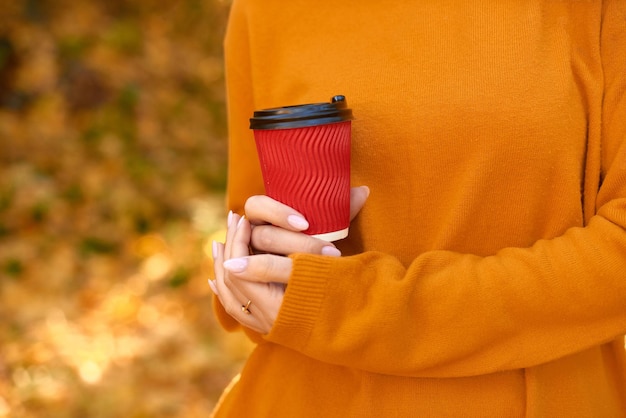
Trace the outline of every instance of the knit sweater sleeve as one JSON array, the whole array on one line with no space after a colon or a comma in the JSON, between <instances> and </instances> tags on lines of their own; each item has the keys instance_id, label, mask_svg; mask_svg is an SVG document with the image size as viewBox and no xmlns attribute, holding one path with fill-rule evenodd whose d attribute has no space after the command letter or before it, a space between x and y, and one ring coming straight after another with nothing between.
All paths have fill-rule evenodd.
<instances>
[{"instance_id":1,"label":"knit sweater sleeve","mask_svg":"<svg viewBox=\"0 0 626 418\"><path fill-rule=\"evenodd\" d=\"M605 82L601 128L601 146L597 164L600 175L594 209L585 226L572 228L559 237L538 241L528 248L505 248L490 257L446 251L422 252L407 268L393 257L379 252L368 252L338 259L302 254L292 255L294 267L279 316L267 339L325 362L387 374L427 377L467 376L528 367L550 361L621 337L626 331L626 8L623 1L610 1L605 5L601 49Z\"/></svg>"}]
</instances>

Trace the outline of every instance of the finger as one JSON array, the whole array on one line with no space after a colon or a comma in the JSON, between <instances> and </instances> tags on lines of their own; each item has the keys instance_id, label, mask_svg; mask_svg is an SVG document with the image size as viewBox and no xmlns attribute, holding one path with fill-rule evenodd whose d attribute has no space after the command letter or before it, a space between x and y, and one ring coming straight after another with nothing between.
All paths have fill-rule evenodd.
<instances>
[{"instance_id":1,"label":"finger","mask_svg":"<svg viewBox=\"0 0 626 418\"><path fill-rule=\"evenodd\" d=\"M251 228L249 221L244 216L240 217L236 214L231 221L227 234L227 247L224 256L224 261L234 258L244 257L249 255ZM231 275L226 271L224 275L224 284L240 296L248 294L245 291L237 290L233 287Z\"/></svg>"},{"instance_id":2,"label":"finger","mask_svg":"<svg viewBox=\"0 0 626 418\"><path fill-rule=\"evenodd\" d=\"M243 325L262 333L267 333L271 327L270 322L266 318L266 302L265 293L267 293L267 287L265 284L248 282L249 287L250 294L244 301L239 303L236 301L226 309L228 313Z\"/></svg>"},{"instance_id":3,"label":"finger","mask_svg":"<svg viewBox=\"0 0 626 418\"><path fill-rule=\"evenodd\" d=\"M214 272L214 277L213 284L215 287L214 293L219 297L219 290L217 287L219 282L223 282L224 270L223 265L223 258L224 244L219 242L213 241L212 244L213 268Z\"/></svg>"},{"instance_id":4,"label":"finger","mask_svg":"<svg viewBox=\"0 0 626 418\"><path fill-rule=\"evenodd\" d=\"M242 325L256 331L264 334L268 332L271 327L270 322L266 319L266 315L261 306L253 301L259 301L263 302L263 299L258 292L253 292L249 298L241 299L246 301L241 303L235 292L230 292L227 290L224 296L227 301L223 304L225 311ZM251 283L261 288L264 285L257 283Z\"/></svg>"},{"instance_id":5,"label":"finger","mask_svg":"<svg viewBox=\"0 0 626 418\"><path fill-rule=\"evenodd\" d=\"M228 272L223 268L225 245L221 243L217 243L214 259L214 265L215 281L213 282L215 287L216 293L222 304L225 308L244 299L245 297L239 293L235 287L235 291L231 290L227 284Z\"/></svg>"},{"instance_id":6,"label":"finger","mask_svg":"<svg viewBox=\"0 0 626 418\"><path fill-rule=\"evenodd\" d=\"M233 239L236 232L236 227L241 217L237 213L230 212L228 216L228 220L226 236L224 251L224 261L230 258L231 251Z\"/></svg>"},{"instance_id":7,"label":"finger","mask_svg":"<svg viewBox=\"0 0 626 418\"><path fill-rule=\"evenodd\" d=\"M227 284L228 277L223 266L224 260L225 245L221 243L215 243L214 250L214 266L215 280L214 282L216 293L222 305L226 308L231 307L239 303L245 299L245 296L240 293L237 288L231 289Z\"/></svg>"},{"instance_id":8,"label":"finger","mask_svg":"<svg viewBox=\"0 0 626 418\"><path fill-rule=\"evenodd\" d=\"M360 186L351 188L350 193L350 220L352 221L360 211L364 205L369 196L370 192L369 188L366 186Z\"/></svg>"},{"instance_id":9,"label":"finger","mask_svg":"<svg viewBox=\"0 0 626 418\"><path fill-rule=\"evenodd\" d=\"M283 285L275 283L255 283L241 280L238 282L247 284L248 288L250 304L246 304L250 312L247 316L255 317L253 322L251 318L244 318L243 321L247 320L264 334L270 331L277 317L284 296L285 288Z\"/></svg>"},{"instance_id":10,"label":"finger","mask_svg":"<svg viewBox=\"0 0 626 418\"><path fill-rule=\"evenodd\" d=\"M306 253L333 256L340 256L341 252L331 243L313 237L299 232L293 232L270 225L255 226L252 231L251 240L252 246L257 250L264 252L285 255L296 253Z\"/></svg>"},{"instance_id":11,"label":"finger","mask_svg":"<svg viewBox=\"0 0 626 418\"><path fill-rule=\"evenodd\" d=\"M281 256L266 254L235 258L224 261L223 266L229 273L237 278L253 282L276 283L288 283L293 264L290 258Z\"/></svg>"},{"instance_id":12,"label":"finger","mask_svg":"<svg viewBox=\"0 0 626 418\"><path fill-rule=\"evenodd\" d=\"M209 280L211 288L223 306L225 305L225 295L229 292L224 283L224 279L225 271L223 267L223 260L224 244L213 241L213 263L214 275L215 279L213 281Z\"/></svg>"},{"instance_id":13,"label":"finger","mask_svg":"<svg viewBox=\"0 0 626 418\"><path fill-rule=\"evenodd\" d=\"M247 314L244 308L248 305L247 301L252 299L250 299L240 292L238 288L233 286L232 289L226 285L225 280L224 268L222 268L224 252L224 245L220 243L214 243L213 251L215 268L214 266L215 278L212 288L215 287L214 291L223 307L227 313L243 325L259 331L264 329L259 319L264 317L262 316L252 317L252 310L257 308L247 307L250 314ZM248 282L248 285L255 285L261 288L262 284ZM255 291L250 293L261 300Z\"/></svg>"},{"instance_id":14,"label":"finger","mask_svg":"<svg viewBox=\"0 0 626 418\"><path fill-rule=\"evenodd\" d=\"M232 239L229 258L243 257L249 255L249 251L251 235L251 226L249 220L244 216L239 219L236 225L234 229L235 229Z\"/></svg>"},{"instance_id":15,"label":"finger","mask_svg":"<svg viewBox=\"0 0 626 418\"><path fill-rule=\"evenodd\" d=\"M309 225L303 215L294 209L265 195L256 195L247 199L244 210L246 216L250 221L254 225L272 224L292 231L302 231L308 229Z\"/></svg>"}]
</instances>

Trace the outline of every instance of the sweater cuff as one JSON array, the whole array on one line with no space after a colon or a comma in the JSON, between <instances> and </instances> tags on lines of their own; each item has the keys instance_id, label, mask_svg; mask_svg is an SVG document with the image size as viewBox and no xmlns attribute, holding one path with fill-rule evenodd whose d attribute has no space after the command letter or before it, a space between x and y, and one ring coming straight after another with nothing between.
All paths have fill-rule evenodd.
<instances>
[{"instance_id":1,"label":"sweater cuff","mask_svg":"<svg viewBox=\"0 0 626 418\"><path fill-rule=\"evenodd\" d=\"M306 345L312 330L318 318L326 291L329 270L333 259L329 257L305 254L296 254L288 256L293 260L293 269L278 316L272 329L265 339L269 341L301 351Z\"/></svg>"}]
</instances>

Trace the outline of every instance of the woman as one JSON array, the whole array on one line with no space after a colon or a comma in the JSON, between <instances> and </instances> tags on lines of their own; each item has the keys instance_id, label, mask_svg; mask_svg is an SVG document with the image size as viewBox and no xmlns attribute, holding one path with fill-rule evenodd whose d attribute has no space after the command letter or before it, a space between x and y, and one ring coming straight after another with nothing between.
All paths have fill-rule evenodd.
<instances>
[{"instance_id":1,"label":"woman","mask_svg":"<svg viewBox=\"0 0 626 418\"><path fill-rule=\"evenodd\" d=\"M230 135L229 208L227 242L214 244L216 312L225 329L243 328L257 344L239 379L225 392L214 416L281 417L407 417L626 417L626 136L626 1L468 1L419 2L234 0L225 44ZM265 196L248 120L255 109L321 101L343 93L353 111L352 182L352 202L353 220L348 238L333 245L303 235L307 222L295 211Z\"/></svg>"}]
</instances>

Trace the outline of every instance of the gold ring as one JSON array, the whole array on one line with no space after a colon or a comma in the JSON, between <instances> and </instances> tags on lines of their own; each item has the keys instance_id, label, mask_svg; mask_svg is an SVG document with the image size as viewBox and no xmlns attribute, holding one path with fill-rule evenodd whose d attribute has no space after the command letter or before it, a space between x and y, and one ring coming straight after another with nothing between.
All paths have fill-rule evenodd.
<instances>
[{"instance_id":1,"label":"gold ring","mask_svg":"<svg viewBox=\"0 0 626 418\"><path fill-rule=\"evenodd\" d=\"M251 310L250 312L249 307L251 304L251 300L248 300L246 304L241 306L242 312L249 315L251 314Z\"/></svg>"}]
</instances>

